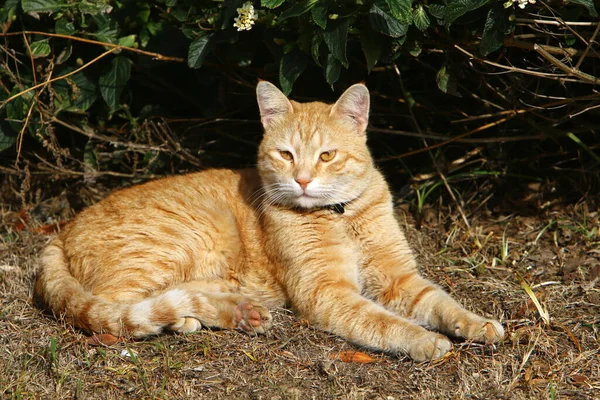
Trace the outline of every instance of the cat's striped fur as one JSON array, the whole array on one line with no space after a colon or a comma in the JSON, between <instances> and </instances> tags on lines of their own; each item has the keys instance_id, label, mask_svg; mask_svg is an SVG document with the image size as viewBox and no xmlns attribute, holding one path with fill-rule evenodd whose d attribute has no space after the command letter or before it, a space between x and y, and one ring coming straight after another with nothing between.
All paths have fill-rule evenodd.
<instances>
[{"instance_id":1,"label":"cat's striped fur","mask_svg":"<svg viewBox=\"0 0 600 400\"><path fill-rule=\"evenodd\" d=\"M369 93L364 85L354 85L333 105L289 101L275 86L263 81L256 88L265 134L259 150L257 170L212 170L158 180L113 193L103 201L85 210L43 251L35 292L39 303L85 330L137 337L156 334L168 329L179 332L195 331L202 326L242 329L249 333L263 333L271 324L269 308L288 304L319 327L370 348L409 355L417 361L440 357L452 347L449 339L422 326L432 327L445 334L482 342L496 342L504 336L502 325L466 310L437 286L419 276L409 246L395 219L390 192L384 179L375 167L366 144L365 131L368 119Z\"/></svg>"}]
</instances>

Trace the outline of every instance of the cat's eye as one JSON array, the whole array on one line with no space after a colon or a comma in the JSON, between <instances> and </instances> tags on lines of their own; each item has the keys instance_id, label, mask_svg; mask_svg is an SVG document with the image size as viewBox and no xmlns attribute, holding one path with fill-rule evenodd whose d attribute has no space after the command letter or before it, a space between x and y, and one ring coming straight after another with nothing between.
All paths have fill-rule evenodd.
<instances>
[{"instance_id":1,"label":"cat's eye","mask_svg":"<svg viewBox=\"0 0 600 400\"><path fill-rule=\"evenodd\" d=\"M292 153L288 151L280 151L280 154L283 159L287 161L293 161L293 157L294 158Z\"/></svg>"},{"instance_id":2,"label":"cat's eye","mask_svg":"<svg viewBox=\"0 0 600 400\"><path fill-rule=\"evenodd\" d=\"M326 162L330 161L334 158L336 154L336 150L330 150L332 151L328 151L321 153L320 158L322 161Z\"/></svg>"}]
</instances>

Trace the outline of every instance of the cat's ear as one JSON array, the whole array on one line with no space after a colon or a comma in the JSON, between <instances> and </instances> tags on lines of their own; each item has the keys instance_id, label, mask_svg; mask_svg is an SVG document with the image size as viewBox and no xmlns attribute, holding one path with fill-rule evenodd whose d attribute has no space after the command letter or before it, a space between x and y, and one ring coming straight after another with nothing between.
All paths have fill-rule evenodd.
<instances>
[{"instance_id":1,"label":"cat's ear","mask_svg":"<svg viewBox=\"0 0 600 400\"><path fill-rule=\"evenodd\" d=\"M366 86L362 84L355 84L345 91L331 109L331 115L341 118L349 118L355 123L357 130L361 134L365 132L368 122L370 102L370 97L369 92Z\"/></svg>"},{"instance_id":2,"label":"cat's ear","mask_svg":"<svg viewBox=\"0 0 600 400\"><path fill-rule=\"evenodd\" d=\"M274 121L294 111L292 105L285 95L274 85L266 81L260 81L257 86L256 90L257 96L257 101L260 109L261 121L265 129Z\"/></svg>"}]
</instances>

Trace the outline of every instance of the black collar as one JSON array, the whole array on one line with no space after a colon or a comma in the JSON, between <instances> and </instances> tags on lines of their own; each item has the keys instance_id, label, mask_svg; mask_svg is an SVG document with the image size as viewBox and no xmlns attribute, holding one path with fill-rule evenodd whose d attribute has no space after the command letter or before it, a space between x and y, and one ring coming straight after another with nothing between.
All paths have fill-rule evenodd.
<instances>
[{"instance_id":1,"label":"black collar","mask_svg":"<svg viewBox=\"0 0 600 400\"><path fill-rule=\"evenodd\" d=\"M350 202L342 202L344 203L339 203L323 206L322 209L326 209L331 210L339 214L344 214L345 210L345 206Z\"/></svg>"}]
</instances>

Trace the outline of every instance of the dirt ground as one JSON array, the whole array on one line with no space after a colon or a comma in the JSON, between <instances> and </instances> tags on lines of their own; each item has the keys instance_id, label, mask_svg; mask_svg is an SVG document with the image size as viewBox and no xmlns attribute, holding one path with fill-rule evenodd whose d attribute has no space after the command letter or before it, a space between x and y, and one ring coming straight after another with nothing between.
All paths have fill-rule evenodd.
<instances>
[{"instance_id":1,"label":"dirt ground","mask_svg":"<svg viewBox=\"0 0 600 400\"><path fill-rule=\"evenodd\" d=\"M32 398L122 399L126 398L309 399L594 399L600 399L600 215L587 209L585 204L566 206L558 211L545 210L538 213L490 212L481 209L467 216L470 228L452 207L426 210L418 225L405 205L399 204L398 216L419 258L422 273L440 285L471 310L499 319L506 327L505 341L493 347L455 341L454 350L435 362L415 363L405 357L371 352L316 329L287 310L274 310L274 328L264 336L250 337L236 331L204 331L183 335L165 335L141 341L133 341L107 346L90 346L82 333L41 313L30 302L37 254L50 239L57 222L67 220L70 214L49 206L54 223L34 213L23 223L25 214L17 208L3 204L0 214L0 397L13 399Z\"/></svg>"}]
</instances>

